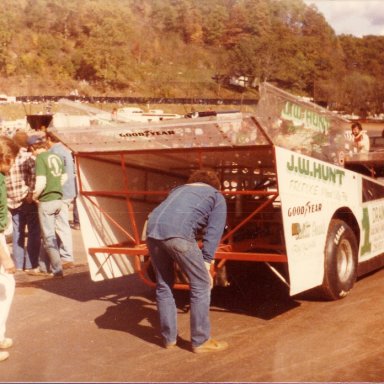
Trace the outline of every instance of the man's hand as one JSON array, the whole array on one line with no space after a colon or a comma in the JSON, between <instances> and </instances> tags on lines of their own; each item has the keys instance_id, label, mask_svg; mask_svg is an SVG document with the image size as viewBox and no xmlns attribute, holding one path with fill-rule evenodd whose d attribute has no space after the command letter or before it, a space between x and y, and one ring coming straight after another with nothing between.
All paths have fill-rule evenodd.
<instances>
[{"instance_id":1,"label":"man's hand","mask_svg":"<svg viewBox=\"0 0 384 384\"><path fill-rule=\"evenodd\" d=\"M4 257L2 261L5 272L9 274L15 274L16 272L15 264L14 263L10 256L8 254L4 254L3 257Z\"/></svg>"},{"instance_id":2,"label":"man's hand","mask_svg":"<svg viewBox=\"0 0 384 384\"><path fill-rule=\"evenodd\" d=\"M208 272L208 273L210 280L210 286L212 290L213 287L213 278L211 272L211 263L204 261L204 263Z\"/></svg>"}]
</instances>

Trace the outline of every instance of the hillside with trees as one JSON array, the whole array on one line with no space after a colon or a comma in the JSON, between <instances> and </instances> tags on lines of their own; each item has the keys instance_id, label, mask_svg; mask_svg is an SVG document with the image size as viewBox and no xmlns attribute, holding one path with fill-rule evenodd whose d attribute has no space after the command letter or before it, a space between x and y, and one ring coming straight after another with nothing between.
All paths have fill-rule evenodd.
<instances>
[{"instance_id":1,"label":"hillside with trees","mask_svg":"<svg viewBox=\"0 0 384 384\"><path fill-rule=\"evenodd\" d=\"M359 38L348 35L337 36L316 7L305 5L302 0L65 0L3 0L0 4L0 92L15 95L67 95L75 89L82 95L105 96L188 97L257 97L256 83L267 80L286 90L311 97L332 107L357 112L363 109L372 113L382 112L384 99L384 37L370 36ZM244 75L249 81L246 88L230 84L230 80Z\"/></svg>"}]
</instances>

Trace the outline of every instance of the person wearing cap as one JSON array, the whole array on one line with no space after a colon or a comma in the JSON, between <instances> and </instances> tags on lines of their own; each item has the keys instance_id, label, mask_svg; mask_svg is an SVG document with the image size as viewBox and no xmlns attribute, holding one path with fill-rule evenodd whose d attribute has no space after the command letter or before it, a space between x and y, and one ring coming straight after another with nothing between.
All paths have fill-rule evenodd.
<instances>
[{"instance_id":1,"label":"person wearing cap","mask_svg":"<svg viewBox=\"0 0 384 384\"><path fill-rule=\"evenodd\" d=\"M35 188L33 192L33 199L38 202L38 212L43 244L39 258L39 268L33 271L36 274L48 274L52 272L54 277L64 277L56 234L56 222L62 206L62 186L65 182L67 177L62 159L57 155L47 151L47 145L45 137L38 135L33 135L28 138L28 144L31 151L36 158L36 179Z\"/></svg>"}]
</instances>

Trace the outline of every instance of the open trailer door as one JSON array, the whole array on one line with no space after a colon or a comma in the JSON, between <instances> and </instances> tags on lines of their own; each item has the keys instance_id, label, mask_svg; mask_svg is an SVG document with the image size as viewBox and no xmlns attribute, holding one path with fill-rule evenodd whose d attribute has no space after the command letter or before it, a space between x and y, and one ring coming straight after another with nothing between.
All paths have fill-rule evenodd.
<instances>
[{"instance_id":1,"label":"open trailer door","mask_svg":"<svg viewBox=\"0 0 384 384\"><path fill-rule=\"evenodd\" d=\"M73 151L76 162L79 190L78 203L82 234L92 278L96 281L122 276L137 272L144 276L148 258L144 239L145 225L148 215L167 195L171 189L186 182L192 170L202 167L212 167L219 173L230 204L235 206L236 194L247 194L251 197L261 193L264 200L270 195L276 198L276 191L255 191L253 187L256 181L275 173L274 157L271 144L258 127L257 123L252 117L237 113L218 113L211 116L192 119L176 119L165 122L142 124L123 124L112 126L98 126L52 129L53 133ZM248 254L235 253L227 240L224 247L226 252L219 257L227 259L231 255L235 257L250 258ZM241 221L240 214L244 214L238 210L229 221L235 229ZM240 175L243 179L252 180L240 188L251 191L239 191L237 187ZM271 205L272 200L262 204ZM233 238L232 231L227 236Z\"/></svg>"}]
</instances>

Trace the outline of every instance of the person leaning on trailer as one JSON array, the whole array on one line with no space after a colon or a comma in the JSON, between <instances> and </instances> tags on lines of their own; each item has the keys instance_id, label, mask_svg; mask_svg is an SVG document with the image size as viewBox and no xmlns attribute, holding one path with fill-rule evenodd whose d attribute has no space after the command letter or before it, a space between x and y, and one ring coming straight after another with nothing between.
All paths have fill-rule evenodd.
<instances>
[{"instance_id":1,"label":"person leaning on trailer","mask_svg":"<svg viewBox=\"0 0 384 384\"><path fill-rule=\"evenodd\" d=\"M210 271L214 256L225 227L227 212L226 201L220 192L221 184L219 178L213 170L197 170L189 178L187 184L179 186L172 190L167 198L149 214L146 237L147 244L156 276L156 295L161 331L165 348L169 349L175 347L177 342L177 312L172 290L175 276L174 269L175 261L188 278L190 287L190 305L191 315L190 319L192 350L196 353L221 351L229 347L226 342L212 339L210 335L210 326L209 313L211 290L213 286L213 281ZM203 231L203 246L200 250L196 237Z\"/></svg>"}]
</instances>

